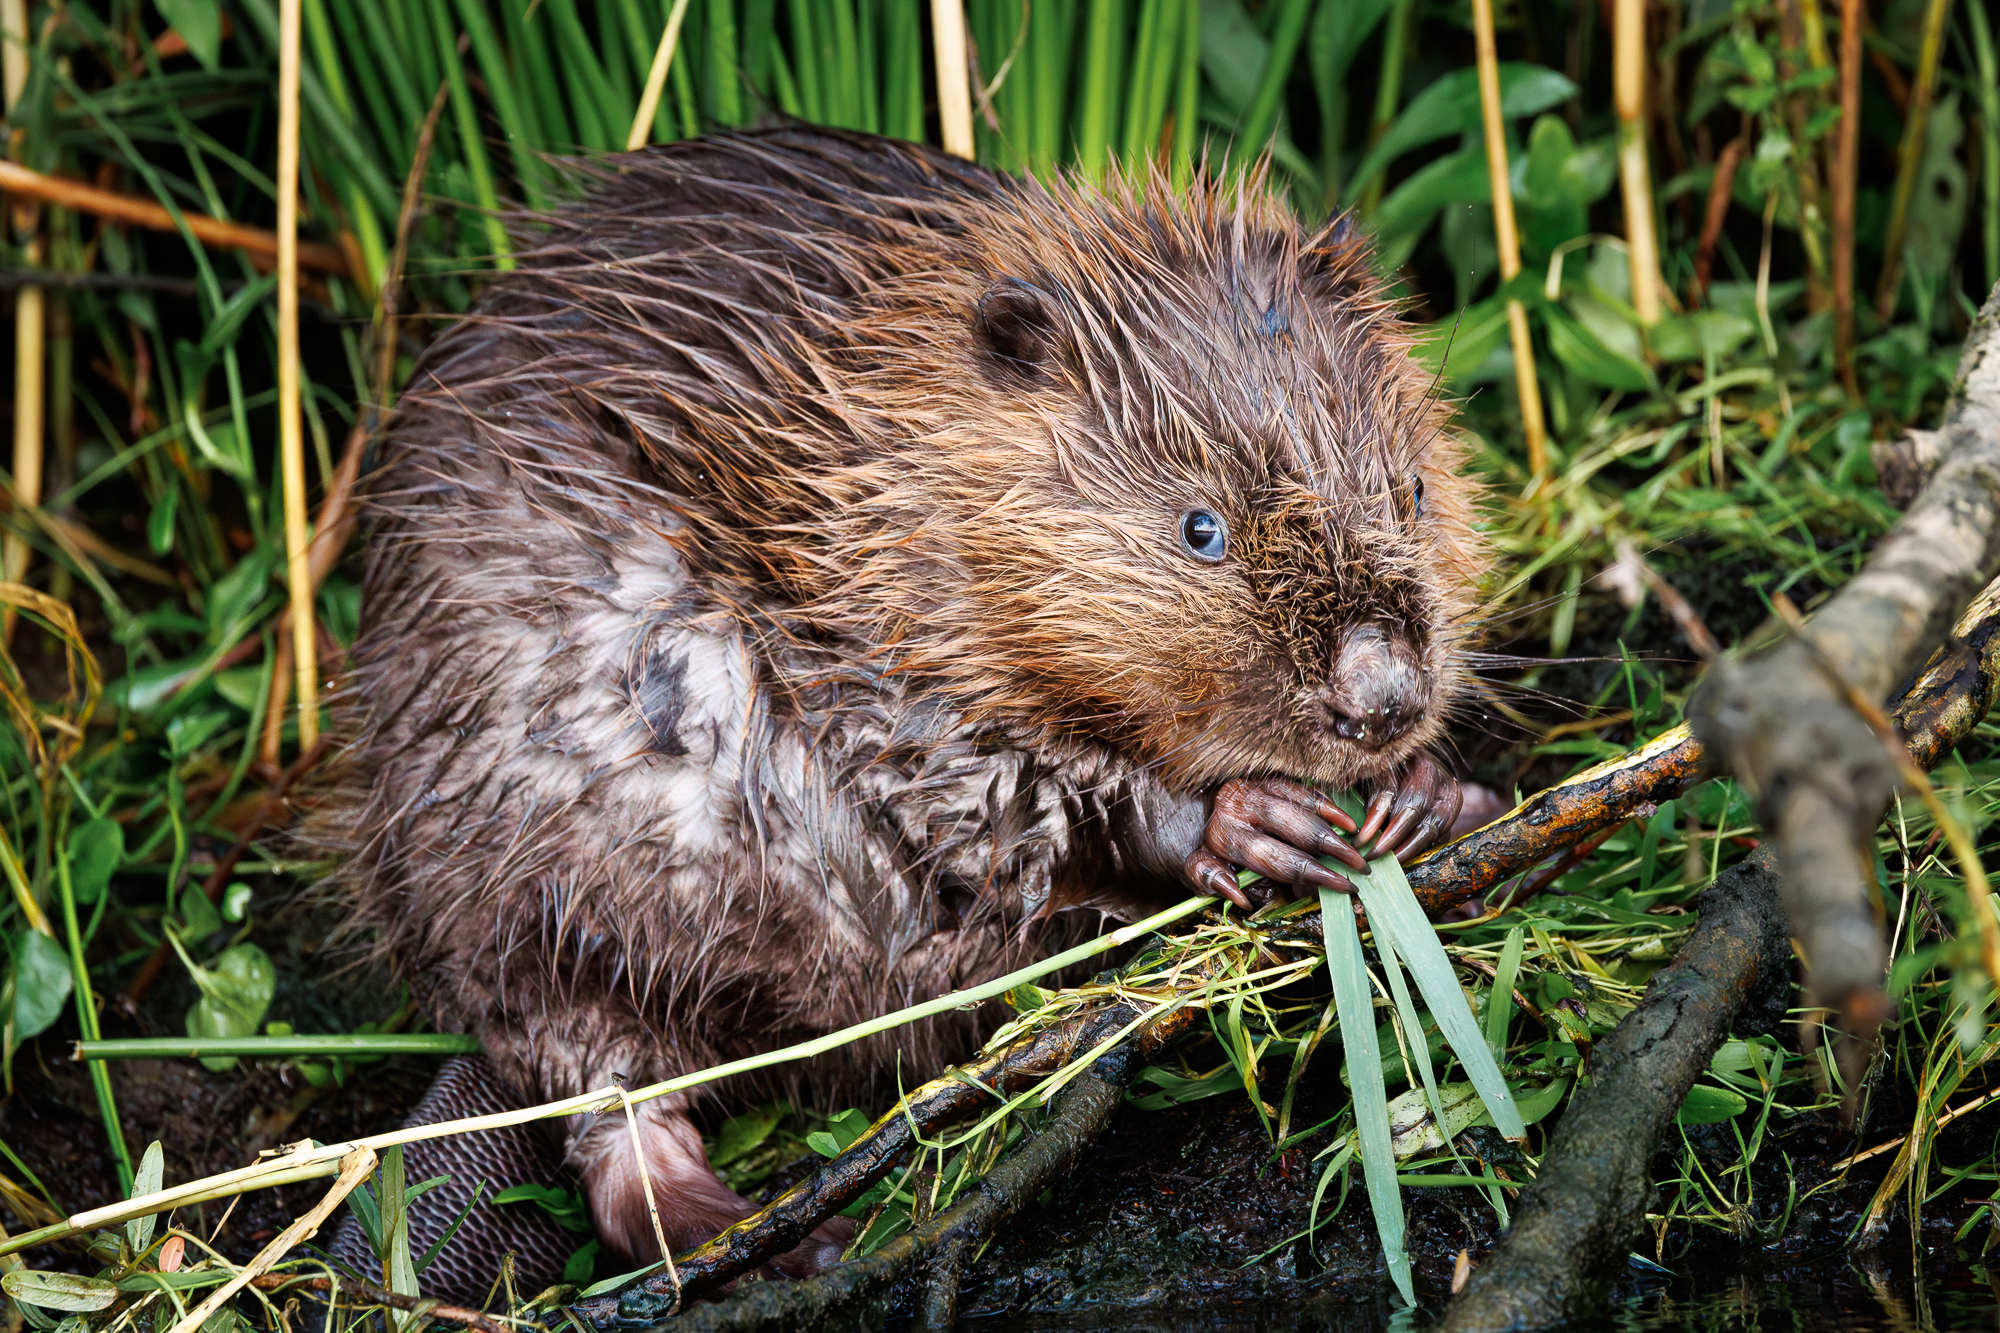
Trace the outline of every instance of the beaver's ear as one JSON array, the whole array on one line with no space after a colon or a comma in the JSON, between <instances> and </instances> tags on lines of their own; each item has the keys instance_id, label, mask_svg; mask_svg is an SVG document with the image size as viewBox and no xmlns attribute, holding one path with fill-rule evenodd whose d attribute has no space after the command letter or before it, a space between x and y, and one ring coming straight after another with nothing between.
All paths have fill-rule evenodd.
<instances>
[{"instance_id":1,"label":"beaver's ear","mask_svg":"<svg viewBox=\"0 0 2000 1333\"><path fill-rule=\"evenodd\" d=\"M1018 279L1004 278L991 285L981 296L975 306L974 327L982 347L1006 372L1033 381L1044 380L1058 349L1058 323L1055 301L1046 291Z\"/></svg>"},{"instance_id":2,"label":"beaver's ear","mask_svg":"<svg viewBox=\"0 0 2000 1333\"><path fill-rule=\"evenodd\" d=\"M1372 298L1380 294L1381 280L1375 270L1371 245L1354 223L1352 214L1344 212L1338 215L1301 247L1299 261L1300 276L1308 291L1323 300L1340 301Z\"/></svg>"}]
</instances>

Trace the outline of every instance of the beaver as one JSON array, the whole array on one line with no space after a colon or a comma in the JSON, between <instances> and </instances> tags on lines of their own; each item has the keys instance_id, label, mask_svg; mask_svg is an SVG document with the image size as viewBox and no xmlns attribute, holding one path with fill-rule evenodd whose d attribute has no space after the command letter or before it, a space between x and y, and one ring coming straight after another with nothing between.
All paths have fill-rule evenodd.
<instances>
[{"instance_id":1,"label":"beaver","mask_svg":"<svg viewBox=\"0 0 2000 1333\"><path fill-rule=\"evenodd\" d=\"M546 218L465 315L427 349L385 433L371 484L362 628L334 714L342 755L310 832L351 912L448 1025L476 1032L496 1084L520 1104L659 1079L794 1042L988 978L1045 947L1060 913L1136 915L1200 890L1250 908L1273 892L1348 886L1321 858L1362 867L1361 847L1411 853L1453 823L1460 789L1433 751L1463 689L1476 586L1486 565L1462 448L1362 236L1345 216L1308 235L1283 203L1241 176L1173 191L1158 175L1104 183L1012 179L909 142L784 126L602 158L581 201ZM685 1097L639 1109L645 1158L670 1242L699 1242L750 1210L709 1168ZM607 1248L636 1265L658 1251L625 1120L572 1124L561 1147ZM976 1035L974 1016L890 1033L794 1072L824 1105L863 1094L879 1070L933 1068ZM778 1267L807 1272L836 1256L845 1232L828 1227ZM1371 791L1359 828L1324 791Z\"/></svg>"}]
</instances>

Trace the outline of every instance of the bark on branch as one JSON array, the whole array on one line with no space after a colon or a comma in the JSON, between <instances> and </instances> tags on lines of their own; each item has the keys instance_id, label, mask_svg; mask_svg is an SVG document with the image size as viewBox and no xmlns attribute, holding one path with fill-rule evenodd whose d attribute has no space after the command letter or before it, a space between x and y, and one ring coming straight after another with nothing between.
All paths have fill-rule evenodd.
<instances>
[{"instance_id":1,"label":"bark on branch","mask_svg":"<svg viewBox=\"0 0 2000 1333\"><path fill-rule=\"evenodd\" d=\"M1810 970L1811 999L1839 1013L1844 1031L1863 1041L1849 1046L1850 1061L1871 1037L1883 1014L1882 982L1886 959L1871 892L1872 866L1867 842L1900 778L1895 760L1847 694L1877 705L1915 668L2000 565L2000 288L1995 288L1968 339L1941 428L1943 462L1901 522L1879 544L1864 569L1800 631L1743 658L1718 660L1690 703L1693 732L1758 797L1761 820L1776 833L1786 906Z\"/></svg>"},{"instance_id":2,"label":"bark on branch","mask_svg":"<svg viewBox=\"0 0 2000 1333\"><path fill-rule=\"evenodd\" d=\"M1442 1323L1443 1333L1539 1328L1594 1314L1643 1221L1651 1195L1648 1168L1657 1143L1695 1080L1731 1029L1748 1036L1769 1032L1782 1022L1790 993L1790 952L1771 851L1761 848L1749 860L1724 872L1699 901L1699 923L1676 958L1656 975L1639 1007L1592 1050L1591 1081L1578 1092L1561 1119L1536 1181L1521 1195L1508 1234L1478 1268Z\"/></svg>"}]
</instances>

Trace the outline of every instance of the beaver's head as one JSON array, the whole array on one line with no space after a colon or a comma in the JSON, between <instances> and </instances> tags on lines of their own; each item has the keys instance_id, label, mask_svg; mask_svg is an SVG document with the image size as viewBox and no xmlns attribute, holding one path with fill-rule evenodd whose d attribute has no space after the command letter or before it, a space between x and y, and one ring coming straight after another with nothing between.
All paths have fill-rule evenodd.
<instances>
[{"instance_id":1,"label":"beaver's head","mask_svg":"<svg viewBox=\"0 0 2000 1333\"><path fill-rule=\"evenodd\" d=\"M918 281L887 283L870 368L843 386L850 421L882 424L885 449L849 475L873 478L833 520L841 578L820 596L875 604L879 635L900 666L946 687L960 708L1018 729L1090 735L1136 751L1188 786L1248 774L1284 774L1342 786L1386 772L1435 739L1465 679L1459 656L1484 560L1461 449L1359 240L1343 221L1307 238L1278 202L1208 187L1177 195L1158 187L1114 193L1029 186L964 221L962 273L920 275L947 302L910 300Z\"/></svg>"}]
</instances>

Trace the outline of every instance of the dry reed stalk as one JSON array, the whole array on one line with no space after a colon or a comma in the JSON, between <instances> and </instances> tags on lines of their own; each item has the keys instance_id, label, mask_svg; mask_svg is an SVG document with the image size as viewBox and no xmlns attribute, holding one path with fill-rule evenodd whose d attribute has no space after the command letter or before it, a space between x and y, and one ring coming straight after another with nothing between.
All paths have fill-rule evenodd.
<instances>
[{"instance_id":1,"label":"dry reed stalk","mask_svg":"<svg viewBox=\"0 0 2000 1333\"><path fill-rule=\"evenodd\" d=\"M653 59L639 105L625 142L626 151L636 151L646 145L672 63L689 0L675 0Z\"/></svg>"},{"instance_id":2,"label":"dry reed stalk","mask_svg":"<svg viewBox=\"0 0 2000 1333\"><path fill-rule=\"evenodd\" d=\"M967 55L965 20L962 0L931 0L934 52L942 146L947 153L969 160L975 157L975 149L969 66Z\"/></svg>"},{"instance_id":3,"label":"dry reed stalk","mask_svg":"<svg viewBox=\"0 0 2000 1333\"><path fill-rule=\"evenodd\" d=\"M13 494L16 510L40 504L44 402L44 358L45 302L41 287L24 285L17 293L14 439L13 444ZM0 67L0 86L10 121L28 78L28 18L26 0L0 0L0 43L5 49L4 65ZM24 534L10 534L0 550L0 576L10 583L22 581L32 550ZM41 242L37 236L38 212L32 205L19 205L12 218L23 244L25 265L32 270L41 264ZM0 618L0 640L11 640L17 612L10 604Z\"/></svg>"},{"instance_id":4,"label":"dry reed stalk","mask_svg":"<svg viewBox=\"0 0 2000 1333\"><path fill-rule=\"evenodd\" d=\"M322 1223L375 1168L378 1156L371 1150L359 1147L342 1158L338 1177L325 1196L307 1213L288 1226L263 1249L247 1266L218 1288L173 1326L171 1333L193 1333L240 1291L266 1272L294 1247L315 1234Z\"/></svg>"},{"instance_id":5,"label":"dry reed stalk","mask_svg":"<svg viewBox=\"0 0 2000 1333\"><path fill-rule=\"evenodd\" d=\"M1521 271L1520 248L1511 191L1499 79L1492 0L1473 0L1473 8L1480 93L1500 270L1503 283L1510 281ZM1525 310L1520 300L1509 300L1507 310L1516 377L1531 472L1540 479L1548 470L1546 431L1533 350Z\"/></svg>"},{"instance_id":6,"label":"dry reed stalk","mask_svg":"<svg viewBox=\"0 0 2000 1333\"><path fill-rule=\"evenodd\" d=\"M1659 269L1646 138L1645 53L1645 0L1617 0L1614 18L1614 93L1619 125L1619 167L1626 218L1626 235L1633 307L1642 325L1649 328L1661 320Z\"/></svg>"},{"instance_id":7,"label":"dry reed stalk","mask_svg":"<svg viewBox=\"0 0 2000 1333\"><path fill-rule=\"evenodd\" d=\"M1952 0L1928 0L1918 66L1898 152L1897 174L1884 248L1884 263L1879 277L1875 300L1877 314L1886 322L1894 314L1901 280L1904 241L1918 173L1923 159L1929 119L1939 75L1943 43Z\"/></svg>"},{"instance_id":8,"label":"dry reed stalk","mask_svg":"<svg viewBox=\"0 0 2000 1333\"><path fill-rule=\"evenodd\" d=\"M57 205L121 223L166 232L187 231L194 239L218 248L237 249L266 260L274 260L279 250L276 233L225 221L183 209L172 212L160 204L35 171L13 162L0 161L0 191ZM299 262L308 267L344 277L349 272L346 258L337 246L309 243L298 246Z\"/></svg>"},{"instance_id":9,"label":"dry reed stalk","mask_svg":"<svg viewBox=\"0 0 2000 1333\"><path fill-rule=\"evenodd\" d=\"M298 223L301 0L281 0L278 150L276 180L278 220L278 347L277 392L293 652L298 700L298 742L301 752L311 749L318 737L318 688L300 395L298 275Z\"/></svg>"},{"instance_id":10,"label":"dry reed stalk","mask_svg":"<svg viewBox=\"0 0 2000 1333\"><path fill-rule=\"evenodd\" d=\"M1841 0L1842 15L1839 54L1839 127L1832 182L1834 343L1835 364L1850 400L1859 402L1861 395L1853 362L1854 328L1854 238L1859 142L1860 80L1864 22L1864 0Z\"/></svg>"}]
</instances>

